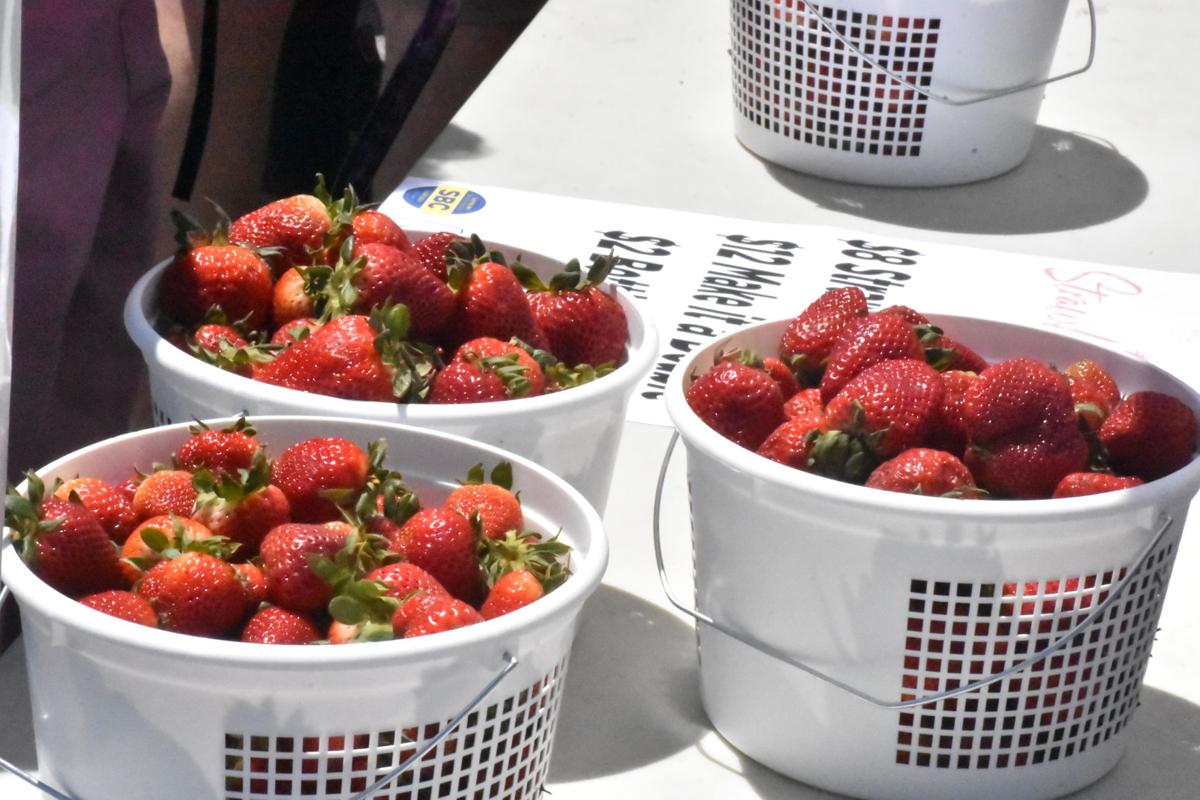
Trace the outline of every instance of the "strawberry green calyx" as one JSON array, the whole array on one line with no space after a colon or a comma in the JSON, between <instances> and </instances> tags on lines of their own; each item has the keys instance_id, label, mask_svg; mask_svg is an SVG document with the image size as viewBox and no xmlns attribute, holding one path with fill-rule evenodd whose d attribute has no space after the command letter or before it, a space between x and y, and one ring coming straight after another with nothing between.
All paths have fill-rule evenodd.
<instances>
[{"instance_id":1,"label":"strawberry green calyx","mask_svg":"<svg viewBox=\"0 0 1200 800\"><path fill-rule=\"evenodd\" d=\"M467 282L476 267L486 263L493 263L508 267L508 260L501 251L489 249L478 235L472 233L468 239L459 239L451 243L446 253L447 267L447 285L457 293Z\"/></svg>"},{"instance_id":2,"label":"strawberry green calyx","mask_svg":"<svg viewBox=\"0 0 1200 800\"><path fill-rule=\"evenodd\" d=\"M506 460L501 460L491 471L490 476L485 477L485 471L482 463L477 463L469 469L465 480L459 481L459 485L480 485L486 483L490 483L511 491L513 483L512 463Z\"/></svg>"},{"instance_id":3,"label":"strawberry green calyx","mask_svg":"<svg viewBox=\"0 0 1200 800\"><path fill-rule=\"evenodd\" d=\"M337 264L332 267L306 267L307 273L301 273L305 280L304 291L314 298L315 307L319 309L318 319L323 323L335 318L351 313L359 297L359 291L353 283L367 263L364 255L357 258L352 257L353 247L353 237L347 237L342 244ZM310 293L310 286L315 293Z\"/></svg>"},{"instance_id":4,"label":"strawberry green calyx","mask_svg":"<svg viewBox=\"0 0 1200 800\"><path fill-rule=\"evenodd\" d=\"M360 576L395 559L395 554L388 553L381 549L377 537L369 536L361 526L355 525L354 530L346 539L345 543L332 559L318 555L309 555L308 560L313 572L330 587L330 597L334 598L341 595L357 596L350 588L364 582Z\"/></svg>"},{"instance_id":5,"label":"strawberry green calyx","mask_svg":"<svg viewBox=\"0 0 1200 800\"><path fill-rule=\"evenodd\" d=\"M443 365L435 348L427 344L407 341L407 335L410 324L410 313L404 304L385 304L371 309L369 316L370 324L377 334L373 344L382 361L393 369L393 393L402 402L421 402L427 398L433 376Z\"/></svg>"},{"instance_id":6,"label":"strawberry green calyx","mask_svg":"<svg viewBox=\"0 0 1200 800\"><path fill-rule=\"evenodd\" d=\"M477 512L472 517L472 523L476 528L485 580L489 589L503 575L517 569L526 569L537 578L547 593L563 583L571 574L565 560L573 548L559 540L557 535L549 539L544 539L537 532L509 530L501 539L492 539L482 534L482 523Z\"/></svg>"},{"instance_id":7,"label":"strawberry green calyx","mask_svg":"<svg viewBox=\"0 0 1200 800\"><path fill-rule=\"evenodd\" d=\"M324 204L331 221L330 230L325 234L323 246L312 252L319 252L337 246L347 227L351 227L354 216L367 207L359 204L355 189L348 184L344 190L342 197L335 200L327 187L322 173L317 173L315 186L312 194Z\"/></svg>"},{"instance_id":8,"label":"strawberry green calyx","mask_svg":"<svg viewBox=\"0 0 1200 800\"><path fill-rule=\"evenodd\" d=\"M169 560L189 552L198 552L207 554L228 562L241 547L241 543L232 540L225 536L215 535L200 539L193 537L179 519L171 514L172 528L171 535L156 527L143 528L139 535L146 546L159 555L160 559L147 559L132 557L123 559L144 572L161 559Z\"/></svg>"},{"instance_id":9,"label":"strawberry green calyx","mask_svg":"<svg viewBox=\"0 0 1200 800\"><path fill-rule=\"evenodd\" d=\"M206 468L197 469L193 474L192 484L198 494L195 503L197 509L223 502L236 505L249 496L266 488L270 483L270 464L263 450L259 449L254 455L249 469L238 469L237 474L221 473L219 477L214 475Z\"/></svg>"},{"instance_id":10,"label":"strawberry green calyx","mask_svg":"<svg viewBox=\"0 0 1200 800\"><path fill-rule=\"evenodd\" d=\"M224 428L218 429L222 433L242 433L252 437L257 434L257 430L253 427L253 423L244 415L240 415L234 423ZM208 424L198 419L193 418L193 424L188 427L189 434L196 435L213 430Z\"/></svg>"},{"instance_id":11,"label":"strawberry green calyx","mask_svg":"<svg viewBox=\"0 0 1200 800\"><path fill-rule=\"evenodd\" d=\"M861 405L856 401L852 404L850 422L844 429L823 432L813 431L810 435L812 443L809 459L810 472L827 477L862 485L881 460L878 454L880 443L888 428L867 432L865 424L865 413Z\"/></svg>"},{"instance_id":12,"label":"strawberry green calyx","mask_svg":"<svg viewBox=\"0 0 1200 800\"><path fill-rule=\"evenodd\" d=\"M506 394L511 398L522 397L528 394L532 386L527 374L528 368L519 361L517 354L509 354L500 356L479 357L475 355L466 356L467 362L477 365L480 369L492 372L500 378L504 385Z\"/></svg>"},{"instance_id":13,"label":"strawberry green calyx","mask_svg":"<svg viewBox=\"0 0 1200 800\"><path fill-rule=\"evenodd\" d=\"M331 617L341 623L358 627L353 641L369 641L386 640L394 638L391 622L392 617L401 604L400 600L387 594L389 587L384 582L360 579L344 583L329 601L328 608Z\"/></svg>"},{"instance_id":14,"label":"strawberry green calyx","mask_svg":"<svg viewBox=\"0 0 1200 800\"><path fill-rule=\"evenodd\" d=\"M600 285L606 278L615 264L615 260L611 255L605 256L594 256L591 265L585 273L578 259L572 259L565 264L563 270L553 275L548 284L529 267L517 261L512 264L511 268L521 284L527 291L536 292L548 291L554 293L569 291L578 291Z\"/></svg>"},{"instance_id":15,"label":"strawberry green calyx","mask_svg":"<svg viewBox=\"0 0 1200 800\"><path fill-rule=\"evenodd\" d=\"M274 359L283 346L263 343L253 343L240 347L235 345L224 339L219 342L217 349L203 346L190 337L187 341L188 350L198 359L205 363L230 372L243 373L250 369L256 364L268 363Z\"/></svg>"},{"instance_id":16,"label":"strawberry green calyx","mask_svg":"<svg viewBox=\"0 0 1200 800\"><path fill-rule=\"evenodd\" d=\"M46 495L44 481L34 472L29 470L26 474L26 492L23 496L13 487L7 492L5 507L5 523L12 531L11 536L23 560L32 568L36 558L35 542L39 535L57 530L64 522L64 518L40 519L38 509ZM73 497L72 502L76 501L78 497Z\"/></svg>"},{"instance_id":17,"label":"strawberry green calyx","mask_svg":"<svg viewBox=\"0 0 1200 800\"><path fill-rule=\"evenodd\" d=\"M547 393L580 386L610 374L615 368L615 362L608 361L595 365L581 364L571 367L560 361L552 354L546 350L534 347L514 336L508 341L514 345L520 347L538 363L548 380L546 391Z\"/></svg>"}]
</instances>

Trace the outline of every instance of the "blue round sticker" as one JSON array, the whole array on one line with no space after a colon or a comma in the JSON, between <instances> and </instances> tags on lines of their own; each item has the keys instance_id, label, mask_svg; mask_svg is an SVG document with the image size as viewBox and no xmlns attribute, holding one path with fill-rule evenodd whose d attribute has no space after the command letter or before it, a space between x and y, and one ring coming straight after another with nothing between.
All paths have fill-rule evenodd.
<instances>
[{"instance_id":1,"label":"blue round sticker","mask_svg":"<svg viewBox=\"0 0 1200 800\"><path fill-rule=\"evenodd\" d=\"M410 205L426 213L438 215L465 214L480 210L487 204L482 195L463 187L446 184L441 185L417 187L406 190L403 195L404 200Z\"/></svg>"}]
</instances>

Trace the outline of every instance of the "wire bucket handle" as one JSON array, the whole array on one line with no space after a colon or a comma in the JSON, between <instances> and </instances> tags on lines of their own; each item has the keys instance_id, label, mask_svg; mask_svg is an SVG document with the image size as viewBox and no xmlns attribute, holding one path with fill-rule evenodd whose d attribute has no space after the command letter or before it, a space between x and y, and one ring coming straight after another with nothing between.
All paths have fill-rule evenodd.
<instances>
[{"instance_id":1,"label":"wire bucket handle","mask_svg":"<svg viewBox=\"0 0 1200 800\"><path fill-rule=\"evenodd\" d=\"M1110 587L1108 596L1083 619L1046 647L1004 670L956 688L907 700L888 700L879 698L846 683L749 634L711 617L679 599L671 588L664 563L661 535L661 504L667 469L679 437L676 430L667 448L660 469L655 492L653 515L653 537L660 582L671 604L698 622L713 628L770 657L787 664L880 708L894 710L921 706L970 692L1002 680L1015 673L1040 662L1067 645L1071 640L1101 619L1108 610L1118 600L1174 523L1173 518L1165 514L1160 516L1158 526L1122 578Z\"/></svg>"},{"instance_id":2,"label":"wire bucket handle","mask_svg":"<svg viewBox=\"0 0 1200 800\"><path fill-rule=\"evenodd\" d=\"M515 669L520 661L508 652L503 655L503 666L452 720L426 741L410 756L370 786L352 796L349 800L368 800L397 778L410 769L459 726L464 719L481 704L502 681ZM55 800L86 800L86 798L68 795L0 756L0 770L4 770L38 789ZM0 585L0 606L8 595L8 588Z\"/></svg>"},{"instance_id":3,"label":"wire bucket handle","mask_svg":"<svg viewBox=\"0 0 1200 800\"><path fill-rule=\"evenodd\" d=\"M1009 87L966 97L955 97L942 93L938 93L917 85L902 75L882 65L879 60L869 55L838 30L821 12L820 8L814 3L805 3L805 16L813 18L821 28L857 57L901 86L929 99L951 106L965 106L1025 91L1078 75L1090 69L1094 61L1097 38L1095 0L1086 0L1090 23L1089 50L1084 66L1053 76L1013 87Z\"/></svg>"}]
</instances>

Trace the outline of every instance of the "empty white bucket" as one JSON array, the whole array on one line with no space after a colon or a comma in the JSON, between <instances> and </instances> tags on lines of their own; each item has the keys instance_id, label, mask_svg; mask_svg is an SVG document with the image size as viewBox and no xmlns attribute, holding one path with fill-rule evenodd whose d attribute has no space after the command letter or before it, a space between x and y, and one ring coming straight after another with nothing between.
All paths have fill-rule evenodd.
<instances>
[{"instance_id":1,"label":"empty white bucket","mask_svg":"<svg viewBox=\"0 0 1200 800\"><path fill-rule=\"evenodd\" d=\"M408 404L348 400L298 391L255 381L208 365L169 343L153 327L158 314L157 293L165 262L154 267L134 285L123 309L127 331L142 353L148 368L150 393L155 423L166 424L218 416L288 414L348 417L426 427L485 442L533 459L577 487L598 509L604 509L629 399L636 383L649 368L658 350L655 328L623 291L616 290L628 322L629 334L625 363L605 377L581 386L551 394L499 402L456 405ZM503 244L488 243L511 257L521 252L521 261L547 278L563 267L560 261Z\"/></svg>"},{"instance_id":2,"label":"empty white bucket","mask_svg":"<svg viewBox=\"0 0 1200 800\"><path fill-rule=\"evenodd\" d=\"M807 173L848 182L901 186L930 186L958 184L993 176L1017 166L1029 153L1045 84L1089 69L1092 53L1081 68L1048 78L1068 0L821 0L731 0L731 43L736 136L749 150L772 162ZM1087 0L1092 20L1092 46L1095 41L1095 10Z\"/></svg>"},{"instance_id":3,"label":"empty white bucket","mask_svg":"<svg viewBox=\"0 0 1200 800\"><path fill-rule=\"evenodd\" d=\"M1052 798L1077 790L1104 775L1121 756L1190 501L1200 487L1200 459L1161 479L1121 492L1058 500L964 501L898 494L830 480L769 461L721 437L690 411L683 394L694 372L702 373L718 352L736 346L772 354L787 320L758 324L694 353L676 370L666 395L668 410L686 446L695 566L695 607L679 599L663 581L672 602L697 617L702 700L716 731L751 758L798 780L837 792L877 800ZM1087 357L1108 368L1125 392L1146 389L1169 393L1200 410L1197 392L1155 367L1081 341L1003 323L937 316L947 333L993 360L1025 354L1060 366Z\"/></svg>"},{"instance_id":4,"label":"empty white bucket","mask_svg":"<svg viewBox=\"0 0 1200 800\"><path fill-rule=\"evenodd\" d=\"M341 436L364 445L380 437L387 441L390 463L427 504L443 500L469 465L510 459L530 528L561 534L572 547L572 576L553 592L529 606L486 623L421 638L337 646L277 646L208 639L141 627L89 609L42 583L15 552L6 534L0 553L1 575L21 607L40 779L77 800L122 800L157 797L273 800L292 797L357 798L470 706L469 715L398 784L391 784L379 796L395 800L425 797L539 799L548 765L570 648L583 602L598 586L607 563L607 545L598 515L577 491L537 464L498 449L434 431L370 422L327 418L263 417L252 420L272 455L294 442L317 436ZM127 434L72 453L38 471L45 481L82 475L122 481L132 468L166 460L188 433L183 424Z\"/></svg>"}]
</instances>

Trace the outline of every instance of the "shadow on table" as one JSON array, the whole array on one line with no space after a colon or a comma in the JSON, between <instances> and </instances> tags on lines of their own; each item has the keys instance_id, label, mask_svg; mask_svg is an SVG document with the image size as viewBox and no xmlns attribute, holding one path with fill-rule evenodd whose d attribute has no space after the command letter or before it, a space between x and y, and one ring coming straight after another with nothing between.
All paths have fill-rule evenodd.
<instances>
[{"instance_id":1,"label":"shadow on table","mask_svg":"<svg viewBox=\"0 0 1200 800\"><path fill-rule=\"evenodd\" d=\"M1140 706L1126 732L1126 752L1115 768L1106 776L1091 786L1070 795L1063 800L1183 800L1196 797L1200 781L1200 708L1186 700L1156 689L1143 687ZM739 770L758 796L767 800L839 800L843 797L796 782L741 755Z\"/></svg>"},{"instance_id":2,"label":"shadow on table","mask_svg":"<svg viewBox=\"0 0 1200 800\"><path fill-rule=\"evenodd\" d=\"M413 165L410 175L425 177L439 177L441 162L469 158L477 158L486 154L487 146L483 137L474 132L450 122L444 129L437 140L437 157L426 155Z\"/></svg>"},{"instance_id":3,"label":"shadow on table","mask_svg":"<svg viewBox=\"0 0 1200 800\"><path fill-rule=\"evenodd\" d=\"M567 782L623 772L661 760L695 744L710 731L699 697L694 628L658 606L615 588L602 586L585 605L570 662L551 763L549 783Z\"/></svg>"},{"instance_id":4,"label":"shadow on table","mask_svg":"<svg viewBox=\"0 0 1200 800\"><path fill-rule=\"evenodd\" d=\"M1014 170L994 178L960 186L922 189L860 186L815 178L764 161L769 174L786 188L826 209L903 227L973 234L1033 234L1084 228L1119 218L1139 206L1148 193L1148 183L1142 171L1108 142L1080 134L1038 126L1029 157Z\"/></svg>"},{"instance_id":5,"label":"shadow on table","mask_svg":"<svg viewBox=\"0 0 1200 800\"><path fill-rule=\"evenodd\" d=\"M0 755L22 769L31 770L36 767L36 752L34 739L32 735L32 715L27 676L24 667L23 642L19 639L0 656Z\"/></svg>"}]
</instances>

